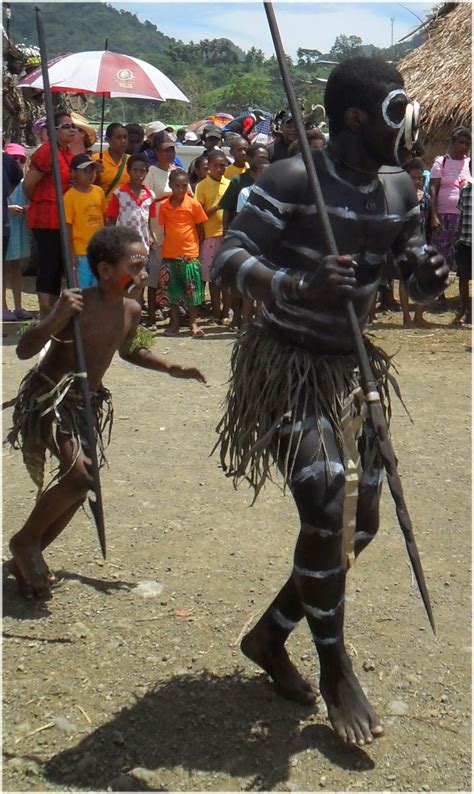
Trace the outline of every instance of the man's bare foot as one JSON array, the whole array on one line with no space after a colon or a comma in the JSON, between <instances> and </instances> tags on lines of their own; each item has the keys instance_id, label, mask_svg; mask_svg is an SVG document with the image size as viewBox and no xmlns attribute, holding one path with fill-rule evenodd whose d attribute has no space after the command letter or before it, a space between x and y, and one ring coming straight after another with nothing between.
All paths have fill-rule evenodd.
<instances>
[{"instance_id":1,"label":"man's bare foot","mask_svg":"<svg viewBox=\"0 0 474 794\"><path fill-rule=\"evenodd\" d=\"M352 669L349 659L346 659L338 671L328 664L327 674L321 673L320 684L321 693L326 703L328 711L328 716L334 730L343 741L349 744L363 745L372 743L373 739L383 735L383 727L379 717L369 703Z\"/></svg>"},{"instance_id":2,"label":"man's bare foot","mask_svg":"<svg viewBox=\"0 0 474 794\"><path fill-rule=\"evenodd\" d=\"M27 546L18 541L15 535L10 541L9 547L13 557L12 564L12 572L17 579L20 591L27 597L38 595L49 590L52 583L50 577L53 576L47 566L41 553L39 546Z\"/></svg>"},{"instance_id":3,"label":"man's bare foot","mask_svg":"<svg viewBox=\"0 0 474 794\"><path fill-rule=\"evenodd\" d=\"M413 326L416 328L431 328L432 324L423 318L419 318L415 318L413 322Z\"/></svg>"},{"instance_id":4,"label":"man's bare foot","mask_svg":"<svg viewBox=\"0 0 474 794\"><path fill-rule=\"evenodd\" d=\"M276 690L281 696L306 706L314 705L318 693L310 682L303 678L290 659L283 645L279 645L270 642L267 638L263 638L258 629L254 627L243 639L240 646L245 656L259 666L272 678Z\"/></svg>"},{"instance_id":5,"label":"man's bare foot","mask_svg":"<svg viewBox=\"0 0 474 794\"><path fill-rule=\"evenodd\" d=\"M411 327L413 326L413 322L410 316L406 316L408 317L403 317L403 326L407 327Z\"/></svg>"}]
</instances>

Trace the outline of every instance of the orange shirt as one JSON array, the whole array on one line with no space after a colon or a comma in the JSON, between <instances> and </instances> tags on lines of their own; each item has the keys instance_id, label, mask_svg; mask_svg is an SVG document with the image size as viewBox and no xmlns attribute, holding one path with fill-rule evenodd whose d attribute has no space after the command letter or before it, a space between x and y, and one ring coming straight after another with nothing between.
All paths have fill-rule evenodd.
<instances>
[{"instance_id":1,"label":"orange shirt","mask_svg":"<svg viewBox=\"0 0 474 794\"><path fill-rule=\"evenodd\" d=\"M124 166L120 177L112 189L107 192L109 188L116 176L121 164L121 160L116 164L107 149L103 150L102 165L103 169L100 180L100 185L104 191L107 205L110 203L114 190L119 188L124 184L129 182L130 178L127 170L126 161ZM100 154L97 152L92 155L92 159L96 161L100 160ZM126 154L127 161L130 155Z\"/></svg>"},{"instance_id":2,"label":"orange shirt","mask_svg":"<svg viewBox=\"0 0 474 794\"><path fill-rule=\"evenodd\" d=\"M162 250L162 257L172 259L181 257L194 258L199 257L199 241L196 224L205 222L208 218L200 203L193 197L186 194L181 202L177 207L173 207L170 202L170 197L165 198L161 203L159 211L159 222L164 228L164 240Z\"/></svg>"}]
</instances>

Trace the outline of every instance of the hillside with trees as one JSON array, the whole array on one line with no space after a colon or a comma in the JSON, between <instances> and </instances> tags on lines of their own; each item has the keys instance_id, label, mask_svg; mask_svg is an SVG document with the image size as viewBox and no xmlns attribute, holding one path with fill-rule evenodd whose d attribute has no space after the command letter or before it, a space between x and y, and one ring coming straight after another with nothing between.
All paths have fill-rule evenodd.
<instances>
[{"instance_id":1,"label":"hillside with trees","mask_svg":"<svg viewBox=\"0 0 474 794\"><path fill-rule=\"evenodd\" d=\"M108 100L106 104L107 120L138 121L159 117L164 121L184 124L218 111L236 114L254 105L274 111L287 106L276 57L266 58L262 50L252 47L247 53L225 38L186 43L166 36L151 22L141 22L136 15L124 10L117 10L104 3L45 3L39 5L43 9L49 58L62 53L103 49L106 36L109 49L130 54L152 63L173 80L189 98L190 104L170 101L160 105L156 102ZM388 59L397 59L418 43L415 38L408 43L381 50L363 43L359 37L342 35L337 37L329 53L300 48L295 62L288 58L290 70L297 95L305 110L322 101L325 81L332 67L318 64L319 59L338 61L349 55L377 53ZM10 37L14 43L37 45L34 3L11 3ZM99 99L90 97L87 112L91 119L99 117Z\"/></svg>"}]
</instances>

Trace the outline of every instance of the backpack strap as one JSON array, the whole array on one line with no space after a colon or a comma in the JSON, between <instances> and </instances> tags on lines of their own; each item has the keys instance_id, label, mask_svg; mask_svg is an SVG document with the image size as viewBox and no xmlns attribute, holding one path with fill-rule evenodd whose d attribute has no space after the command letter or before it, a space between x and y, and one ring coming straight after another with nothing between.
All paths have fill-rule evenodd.
<instances>
[{"instance_id":1,"label":"backpack strap","mask_svg":"<svg viewBox=\"0 0 474 794\"><path fill-rule=\"evenodd\" d=\"M106 197L115 187L119 181L122 175L128 158L124 153L120 165L113 180L105 192Z\"/></svg>"}]
</instances>

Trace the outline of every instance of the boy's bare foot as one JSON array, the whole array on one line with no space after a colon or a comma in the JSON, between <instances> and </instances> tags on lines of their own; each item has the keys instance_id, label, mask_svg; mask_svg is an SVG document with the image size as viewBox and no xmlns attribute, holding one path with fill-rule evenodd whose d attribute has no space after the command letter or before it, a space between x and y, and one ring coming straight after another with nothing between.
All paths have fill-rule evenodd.
<instances>
[{"instance_id":1,"label":"boy's bare foot","mask_svg":"<svg viewBox=\"0 0 474 794\"><path fill-rule=\"evenodd\" d=\"M303 678L290 659L283 645L278 645L263 638L256 626L243 639L240 646L243 653L252 661L259 666L272 678L276 690L281 696L306 706L314 705L318 693L310 682Z\"/></svg>"},{"instance_id":2,"label":"boy's bare foot","mask_svg":"<svg viewBox=\"0 0 474 794\"><path fill-rule=\"evenodd\" d=\"M197 326L192 328L191 329L191 334L193 338L200 338L204 337L204 330Z\"/></svg>"},{"instance_id":3,"label":"boy's bare foot","mask_svg":"<svg viewBox=\"0 0 474 794\"><path fill-rule=\"evenodd\" d=\"M350 661L347 657L341 666L337 664L337 669L328 664L326 673L321 672L320 685L321 694L327 704L328 716L334 730L343 741L350 744L364 745L372 743L373 739L383 735L383 727L379 717L369 703L351 667Z\"/></svg>"},{"instance_id":4,"label":"boy's bare foot","mask_svg":"<svg viewBox=\"0 0 474 794\"><path fill-rule=\"evenodd\" d=\"M18 584L21 592L30 593L33 595L38 595L50 589L51 583L50 577L53 576L47 566L41 553L39 546L27 546L18 541L15 535L10 541L9 547L13 558L12 565L13 563L12 571L17 579Z\"/></svg>"}]
</instances>

